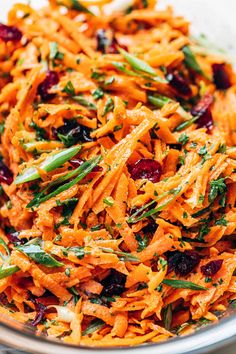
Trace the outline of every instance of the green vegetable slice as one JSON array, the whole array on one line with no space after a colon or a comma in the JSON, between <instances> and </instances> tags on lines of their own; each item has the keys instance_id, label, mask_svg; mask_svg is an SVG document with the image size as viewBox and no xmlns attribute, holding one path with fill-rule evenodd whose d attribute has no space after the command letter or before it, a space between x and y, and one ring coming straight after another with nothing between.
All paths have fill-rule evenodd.
<instances>
[{"instance_id":1,"label":"green vegetable slice","mask_svg":"<svg viewBox=\"0 0 236 354\"><path fill-rule=\"evenodd\" d=\"M49 156L37 167L46 172L48 172L52 171L61 166L66 162L76 155L80 150L82 146L75 146L49 155ZM14 182L17 185L35 180L41 177L36 167L31 167L26 169L21 173L21 174L17 176Z\"/></svg>"},{"instance_id":2,"label":"green vegetable slice","mask_svg":"<svg viewBox=\"0 0 236 354\"><path fill-rule=\"evenodd\" d=\"M163 284L167 285L174 288L188 289L195 290L207 290L206 288L197 284L187 281L183 280L171 279L164 279L163 282Z\"/></svg>"},{"instance_id":3,"label":"green vegetable slice","mask_svg":"<svg viewBox=\"0 0 236 354\"><path fill-rule=\"evenodd\" d=\"M184 54L185 58L184 62L187 67L193 70L197 73L204 76L204 72L203 72L194 55L189 46L185 46L182 50Z\"/></svg>"},{"instance_id":4,"label":"green vegetable slice","mask_svg":"<svg viewBox=\"0 0 236 354\"><path fill-rule=\"evenodd\" d=\"M103 321L99 319L96 319L92 321L91 322L88 326L82 333L83 337L84 336L91 334L100 329L105 325L104 321Z\"/></svg>"},{"instance_id":5,"label":"green vegetable slice","mask_svg":"<svg viewBox=\"0 0 236 354\"><path fill-rule=\"evenodd\" d=\"M64 264L58 261L49 254L44 251L42 247L41 240L39 239L34 239L33 241L29 241L29 242L21 246L18 246L17 249L18 250L33 260L37 263L41 264L49 268L58 267L60 267L64 265Z\"/></svg>"},{"instance_id":6,"label":"green vegetable slice","mask_svg":"<svg viewBox=\"0 0 236 354\"><path fill-rule=\"evenodd\" d=\"M4 266L0 267L0 279L2 279L10 276L14 274L20 270L17 266L13 265L7 265L9 266Z\"/></svg>"},{"instance_id":7,"label":"green vegetable slice","mask_svg":"<svg viewBox=\"0 0 236 354\"><path fill-rule=\"evenodd\" d=\"M98 164L101 159L101 156L97 156L85 162L79 167L75 170L70 172L64 176L58 179L51 183L43 190L39 193L28 203L27 208L31 208L35 206L39 206L42 203L63 192L67 190L82 180L86 175L92 171L94 167ZM63 182L75 176L76 176L73 180L56 188L56 189L48 194L45 193L50 189L50 188Z\"/></svg>"},{"instance_id":8,"label":"green vegetable slice","mask_svg":"<svg viewBox=\"0 0 236 354\"><path fill-rule=\"evenodd\" d=\"M168 82L164 79L158 76L154 69L147 63L124 50L125 49L119 48L119 51L124 57L133 69L134 69L138 71L144 72L156 78L156 80L163 83L167 83Z\"/></svg>"}]
</instances>

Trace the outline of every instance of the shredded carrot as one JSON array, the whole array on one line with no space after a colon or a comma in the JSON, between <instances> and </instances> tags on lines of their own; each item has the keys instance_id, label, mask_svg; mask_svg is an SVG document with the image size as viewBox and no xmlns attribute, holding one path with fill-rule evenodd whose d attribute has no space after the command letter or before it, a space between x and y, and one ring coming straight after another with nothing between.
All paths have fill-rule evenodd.
<instances>
[{"instance_id":1,"label":"shredded carrot","mask_svg":"<svg viewBox=\"0 0 236 354\"><path fill-rule=\"evenodd\" d=\"M209 322L218 321L218 313L226 311L229 303L236 300L236 255L234 237L236 226L236 76L227 56L209 51L189 35L189 21L176 15L170 7L164 10L155 10L156 0L134 0L131 8L107 14L111 0L56 1L48 0L48 6L36 11L28 5L17 4L10 10L6 27L0 34L0 259L0 313L22 323L37 327L37 333L59 338L66 343L89 346L131 346L149 342L156 343L175 336L192 333L204 319Z\"/></svg>"}]
</instances>

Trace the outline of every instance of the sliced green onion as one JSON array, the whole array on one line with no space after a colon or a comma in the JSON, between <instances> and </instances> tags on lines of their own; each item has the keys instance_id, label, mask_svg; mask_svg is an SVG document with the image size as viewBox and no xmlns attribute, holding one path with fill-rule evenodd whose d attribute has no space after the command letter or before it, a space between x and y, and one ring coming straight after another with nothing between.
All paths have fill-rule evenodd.
<instances>
[{"instance_id":1,"label":"sliced green onion","mask_svg":"<svg viewBox=\"0 0 236 354\"><path fill-rule=\"evenodd\" d=\"M10 276L14 274L20 270L17 266L13 265L8 265L10 266L4 266L0 267L0 279L2 279Z\"/></svg>"},{"instance_id":2,"label":"sliced green onion","mask_svg":"<svg viewBox=\"0 0 236 354\"><path fill-rule=\"evenodd\" d=\"M49 268L56 267L60 267L64 265L64 264L58 261L49 254L44 251L41 245L41 240L37 239L34 239L33 242L31 241L21 246L18 246L17 249L18 250L33 260L37 263L41 264Z\"/></svg>"},{"instance_id":3,"label":"sliced green onion","mask_svg":"<svg viewBox=\"0 0 236 354\"><path fill-rule=\"evenodd\" d=\"M76 175L77 173L77 177L71 181L58 187L57 189L47 194L44 193L50 188L48 186L35 197L27 206L27 208L31 208L35 206L37 206L46 201L67 190L82 180L87 174L91 172L96 165L100 162L101 158L101 156L97 156L85 162L79 167L75 170L70 172L66 175L53 182L50 186L51 187L54 185L58 184L58 180L59 180L59 184L60 183Z\"/></svg>"},{"instance_id":4,"label":"sliced green onion","mask_svg":"<svg viewBox=\"0 0 236 354\"><path fill-rule=\"evenodd\" d=\"M177 132L187 128L190 126L199 119L199 116L196 116L182 123L175 128L175 132L176 130Z\"/></svg>"},{"instance_id":5,"label":"sliced green onion","mask_svg":"<svg viewBox=\"0 0 236 354\"><path fill-rule=\"evenodd\" d=\"M208 290L204 287L199 285L188 281L175 279L164 279L162 283L164 283L164 284L174 288L190 289L193 290Z\"/></svg>"},{"instance_id":6,"label":"sliced green onion","mask_svg":"<svg viewBox=\"0 0 236 354\"><path fill-rule=\"evenodd\" d=\"M80 151L81 147L82 146L75 146L49 155L41 164L39 164L38 168L45 171L45 172L49 172L54 170L62 165L73 157ZM17 176L14 182L16 185L35 180L41 177L40 176L40 175L37 168L35 167L32 167L25 169L21 174Z\"/></svg>"},{"instance_id":7,"label":"sliced green onion","mask_svg":"<svg viewBox=\"0 0 236 354\"><path fill-rule=\"evenodd\" d=\"M74 100L80 104L81 105L89 109L89 110L93 110L95 111L97 110L97 106L94 103L90 102L83 97L81 96L73 96L73 100Z\"/></svg>"},{"instance_id":8,"label":"sliced green onion","mask_svg":"<svg viewBox=\"0 0 236 354\"><path fill-rule=\"evenodd\" d=\"M112 62L112 65L118 70L130 76L140 76L139 74L131 70L127 69L124 63L116 62Z\"/></svg>"},{"instance_id":9,"label":"sliced green onion","mask_svg":"<svg viewBox=\"0 0 236 354\"><path fill-rule=\"evenodd\" d=\"M75 10L79 12L82 12L87 13L94 16L94 13L93 13L86 7L79 2L81 1L75 0L70 0L66 1L62 0L57 0L57 4L59 5L63 5L67 7L68 8Z\"/></svg>"},{"instance_id":10,"label":"sliced green onion","mask_svg":"<svg viewBox=\"0 0 236 354\"><path fill-rule=\"evenodd\" d=\"M122 261L127 262L140 262L139 258L129 253L124 252L120 251L112 250L114 249L104 247L100 247L100 249L104 252L109 253L113 253L117 255Z\"/></svg>"},{"instance_id":11,"label":"sliced green onion","mask_svg":"<svg viewBox=\"0 0 236 354\"><path fill-rule=\"evenodd\" d=\"M150 210L141 215L136 218L134 217L136 216L145 209L152 205L153 204L157 201L170 194L174 195L175 196L180 192L182 188L180 187L179 187L166 192L165 192L159 196L154 200L145 205L138 210L132 215L128 218L127 222L130 223L135 223L145 218L153 215L161 211L174 200L175 197L172 198L163 204L156 208Z\"/></svg>"},{"instance_id":12,"label":"sliced green onion","mask_svg":"<svg viewBox=\"0 0 236 354\"><path fill-rule=\"evenodd\" d=\"M168 97L160 95L155 95L155 96L148 94L147 98L150 103L158 107L158 108L162 108L165 104L170 103L175 103L177 102L173 100ZM186 112L183 108L182 106L179 106L177 110L177 113L186 120L190 120L191 117L190 113Z\"/></svg>"},{"instance_id":13,"label":"sliced green onion","mask_svg":"<svg viewBox=\"0 0 236 354\"><path fill-rule=\"evenodd\" d=\"M171 326L172 318L172 304L167 305L164 309L163 314L163 320L165 328L165 329L170 330Z\"/></svg>"},{"instance_id":14,"label":"sliced green onion","mask_svg":"<svg viewBox=\"0 0 236 354\"><path fill-rule=\"evenodd\" d=\"M83 336L87 336L85 335L91 334L105 326L105 322L99 319L96 319L92 321L91 322L88 326L82 333Z\"/></svg>"},{"instance_id":15,"label":"sliced green onion","mask_svg":"<svg viewBox=\"0 0 236 354\"><path fill-rule=\"evenodd\" d=\"M119 47L119 51L124 57L133 69L137 70L138 71L144 72L156 78L156 80L163 83L167 83L168 82L164 79L158 76L155 71L149 64L142 60L129 53L123 49Z\"/></svg>"},{"instance_id":16,"label":"sliced green onion","mask_svg":"<svg viewBox=\"0 0 236 354\"><path fill-rule=\"evenodd\" d=\"M184 62L186 66L194 71L199 74L204 76L204 72L203 72L194 55L189 46L185 46L182 50L184 54L185 58Z\"/></svg>"}]
</instances>

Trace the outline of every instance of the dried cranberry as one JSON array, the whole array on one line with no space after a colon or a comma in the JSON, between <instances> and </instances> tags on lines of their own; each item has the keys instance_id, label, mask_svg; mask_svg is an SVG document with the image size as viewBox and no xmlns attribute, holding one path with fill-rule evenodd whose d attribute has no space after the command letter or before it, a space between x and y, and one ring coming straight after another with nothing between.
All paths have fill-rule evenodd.
<instances>
[{"instance_id":1,"label":"dried cranberry","mask_svg":"<svg viewBox=\"0 0 236 354\"><path fill-rule=\"evenodd\" d=\"M119 47L125 50L126 51L128 51L127 45L126 47L124 44L120 44L117 39L113 36L113 37L107 49L107 53L110 54L115 54L119 53L118 49Z\"/></svg>"},{"instance_id":2,"label":"dried cranberry","mask_svg":"<svg viewBox=\"0 0 236 354\"><path fill-rule=\"evenodd\" d=\"M115 54L119 53L118 48L120 47L127 51L128 48L124 45L118 43L117 39L113 36L111 40L108 39L106 35L106 31L103 29L99 29L96 34L97 44L97 50L102 52L104 54Z\"/></svg>"},{"instance_id":3,"label":"dried cranberry","mask_svg":"<svg viewBox=\"0 0 236 354\"><path fill-rule=\"evenodd\" d=\"M106 49L109 43L109 41L107 37L106 36L106 31L103 29L99 29L96 34L97 46L97 50L102 52L104 54L106 53Z\"/></svg>"},{"instance_id":4,"label":"dried cranberry","mask_svg":"<svg viewBox=\"0 0 236 354\"><path fill-rule=\"evenodd\" d=\"M31 321L31 325L34 326L36 326L41 322L45 315L45 313L47 309L47 307L41 303L36 299L37 300L32 300L35 306L36 315L34 319Z\"/></svg>"},{"instance_id":5,"label":"dried cranberry","mask_svg":"<svg viewBox=\"0 0 236 354\"><path fill-rule=\"evenodd\" d=\"M55 139L59 138L62 142L63 140L64 145L68 147L73 145L80 141L81 142L89 142L94 140L90 137L90 132L92 131L88 128L78 124L76 120L74 119L69 119L71 120L66 120L64 121L64 125L52 130L53 135Z\"/></svg>"},{"instance_id":6,"label":"dried cranberry","mask_svg":"<svg viewBox=\"0 0 236 354\"><path fill-rule=\"evenodd\" d=\"M200 257L198 253L194 251L186 251L182 252L178 251L173 251L175 252L169 252L171 253L167 256L168 258L168 273L169 273L174 270L176 274L178 274L182 276L185 276L192 272L197 265L198 265L200 261Z\"/></svg>"},{"instance_id":7,"label":"dried cranberry","mask_svg":"<svg viewBox=\"0 0 236 354\"><path fill-rule=\"evenodd\" d=\"M193 116L199 116L199 118L197 121L197 125L199 128L203 127L207 128L208 133L212 128L213 126L213 120L211 110L211 106L213 102L213 96L210 94L206 94L205 96L201 98L199 102L192 108L191 112Z\"/></svg>"},{"instance_id":8,"label":"dried cranberry","mask_svg":"<svg viewBox=\"0 0 236 354\"><path fill-rule=\"evenodd\" d=\"M1 293L0 296L0 303L3 307L7 307L9 304L9 302L5 293Z\"/></svg>"},{"instance_id":9,"label":"dried cranberry","mask_svg":"<svg viewBox=\"0 0 236 354\"><path fill-rule=\"evenodd\" d=\"M178 94L186 96L190 96L192 93L191 87L190 86L186 80L177 72L179 71L174 71L173 73L169 73L166 77L166 78L169 82L170 86L177 91Z\"/></svg>"},{"instance_id":10,"label":"dried cranberry","mask_svg":"<svg viewBox=\"0 0 236 354\"><path fill-rule=\"evenodd\" d=\"M154 234L158 226L155 222L151 221L142 229L142 230L144 234L145 234L149 233Z\"/></svg>"},{"instance_id":11,"label":"dried cranberry","mask_svg":"<svg viewBox=\"0 0 236 354\"><path fill-rule=\"evenodd\" d=\"M160 179L161 173L162 171L160 163L154 160L150 159L139 159L134 165L130 166L129 167L129 171L131 175L132 179L136 180L139 179L147 179L152 182L155 183L159 181Z\"/></svg>"},{"instance_id":12,"label":"dried cranberry","mask_svg":"<svg viewBox=\"0 0 236 354\"><path fill-rule=\"evenodd\" d=\"M10 242L14 244L15 245L19 245L24 244L24 240L19 238L18 235L19 237L19 232L15 231L11 232L10 232L6 235Z\"/></svg>"},{"instance_id":13,"label":"dried cranberry","mask_svg":"<svg viewBox=\"0 0 236 354\"><path fill-rule=\"evenodd\" d=\"M5 183L9 185L13 182L13 175L9 168L4 164L2 160L0 160L0 183Z\"/></svg>"},{"instance_id":14,"label":"dried cranberry","mask_svg":"<svg viewBox=\"0 0 236 354\"><path fill-rule=\"evenodd\" d=\"M213 260L202 266L201 267L201 271L203 275L208 276L212 276L216 274L220 269L222 267L223 261L224 260Z\"/></svg>"},{"instance_id":15,"label":"dried cranberry","mask_svg":"<svg viewBox=\"0 0 236 354\"><path fill-rule=\"evenodd\" d=\"M0 40L1 38L4 42L13 41L20 41L22 37L22 35L21 31L17 28L13 26L3 25L5 24L0 23Z\"/></svg>"},{"instance_id":16,"label":"dried cranberry","mask_svg":"<svg viewBox=\"0 0 236 354\"><path fill-rule=\"evenodd\" d=\"M227 89L232 86L231 83L229 76L229 75L226 69L226 65L223 63L221 64L214 64L212 65L213 75L215 85L219 90L223 90Z\"/></svg>"},{"instance_id":17,"label":"dried cranberry","mask_svg":"<svg viewBox=\"0 0 236 354\"><path fill-rule=\"evenodd\" d=\"M82 160L82 159L78 157L74 157L74 158L70 160L70 164L75 168L77 168L81 166L84 162L84 160Z\"/></svg>"},{"instance_id":18,"label":"dried cranberry","mask_svg":"<svg viewBox=\"0 0 236 354\"><path fill-rule=\"evenodd\" d=\"M112 269L110 273L106 278L102 280L103 290L101 295L106 296L108 296L119 295L123 293L125 289L126 275L123 274L113 269Z\"/></svg>"},{"instance_id":19,"label":"dried cranberry","mask_svg":"<svg viewBox=\"0 0 236 354\"><path fill-rule=\"evenodd\" d=\"M48 92L51 87L59 83L59 77L57 72L53 71L48 71L46 74L46 76L43 82L42 81L38 87L38 93L43 101L46 101L54 97L54 95Z\"/></svg>"}]
</instances>

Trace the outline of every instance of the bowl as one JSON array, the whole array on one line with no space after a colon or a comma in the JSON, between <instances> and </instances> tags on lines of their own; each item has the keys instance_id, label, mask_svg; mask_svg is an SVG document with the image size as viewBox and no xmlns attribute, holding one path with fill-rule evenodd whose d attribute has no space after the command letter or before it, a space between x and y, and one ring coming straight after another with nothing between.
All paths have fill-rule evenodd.
<instances>
[{"instance_id":1,"label":"bowl","mask_svg":"<svg viewBox=\"0 0 236 354\"><path fill-rule=\"evenodd\" d=\"M41 336L36 336L30 327L23 325L1 315L0 318L0 343L17 349L36 354L100 354L102 350L108 353L117 354L128 353L143 354L144 351L149 354L201 354L208 353L227 346L235 342L236 344L236 310L232 307L227 310L221 317L218 323L212 324L199 329L193 334L168 340L168 341L156 344L144 344L140 346L133 347L99 348L78 347L62 343L58 340L51 339ZM204 34L208 37L209 41L221 48L227 50L232 60L236 59L236 45L235 40L236 28L236 24L234 16L236 12L236 1L230 0L224 0L224 2L217 0L190 0L159 0L159 6L173 5L176 13L183 15L192 23L192 33L195 35ZM4 21L8 11L17 0L0 0L1 6L0 21ZM47 1L43 0L31 0L31 3L35 8L40 7ZM127 6L127 0L114 0L115 6ZM235 349L231 348L232 352L228 352L225 348L223 353L235 353Z\"/></svg>"}]
</instances>

